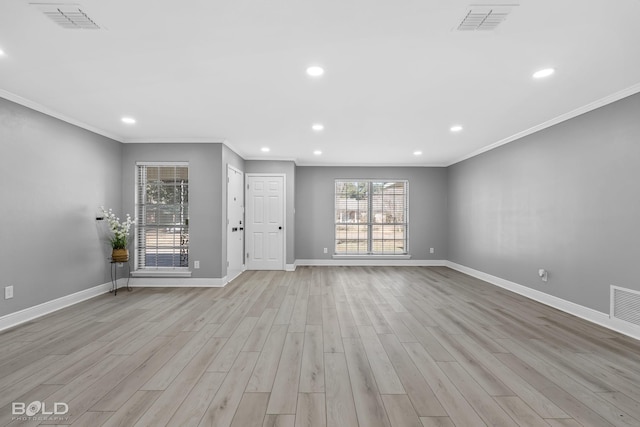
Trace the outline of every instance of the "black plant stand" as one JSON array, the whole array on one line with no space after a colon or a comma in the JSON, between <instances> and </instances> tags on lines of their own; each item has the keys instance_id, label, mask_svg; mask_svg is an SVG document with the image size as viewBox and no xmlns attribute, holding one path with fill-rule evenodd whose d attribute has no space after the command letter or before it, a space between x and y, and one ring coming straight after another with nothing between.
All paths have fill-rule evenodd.
<instances>
[{"instance_id":1,"label":"black plant stand","mask_svg":"<svg viewBox=\"0 0 640 427\"><path fill-rule=\"evenodd\" d=\"M128 291L132 291L129 285L130 275L130 261L124 262L111 261L111 275L112 287L110 291L114 293L116 297L118 288L117 281L118 280L117 276L117 272L118 264L126 265L127 273L126 277L127 279L126 284L126 288Z\"/></svg>"}]
</instances>

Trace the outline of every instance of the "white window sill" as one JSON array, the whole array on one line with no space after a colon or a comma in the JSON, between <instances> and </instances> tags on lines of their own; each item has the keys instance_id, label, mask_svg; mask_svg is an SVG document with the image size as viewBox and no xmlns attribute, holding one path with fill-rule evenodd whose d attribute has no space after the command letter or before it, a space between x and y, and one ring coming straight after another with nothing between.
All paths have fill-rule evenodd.
<instances>
[{"instance_id":1,"label":"white window sill","mask_svg":"<svg viewBox=\"0 0 640 427\"><path fill-rule=\"evenodd\" d=\"M191 278L192 272L188 270L184 270L170 269L164 270L160 269L156 270L146 270L138 270L131 272L131 277L166 277Z\"/></svg>"},{"instance_id":2,"label":"white window sill","mask_svg":"<svg viewBox=\"0 0 640 427\"><path fill-rule=\"evenodd\" d=\"M356 255L337 255L336 254L332 255L332 259L362 259L364 260L369 259L396 260L411 259L411 255L408 254L404 255L361 255L363 254Z\"/></svg>"}]
</instances>

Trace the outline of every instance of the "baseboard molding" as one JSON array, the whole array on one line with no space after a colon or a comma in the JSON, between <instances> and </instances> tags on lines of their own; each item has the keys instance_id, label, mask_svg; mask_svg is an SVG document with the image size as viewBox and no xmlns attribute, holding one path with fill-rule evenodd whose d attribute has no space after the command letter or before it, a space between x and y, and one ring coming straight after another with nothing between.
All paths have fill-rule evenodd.
<instances>
[{"instance_id":1,"label":"baseboard molding","mask_svg":"<svg viewBox=\"0 0 640 427\"><path fill-rule=\"evenodd\" d=\"M511 281L476 270L450 261L446 261L445 265L450 268L494 285L508 290L575 316L636 339L640 340L640 329L635 326L619 320L613 319L607 314L563 299L516 283Z\"/></svg>"},{"instance_id":2,"label":"baseboard molding","mask_svg":"<svg viewBox=\"0 0 640 427\"><path fill-rule=\"evenodd\" d=\"M0 331L13 327L61 309L78 303L105 293L110 292L113 283L109 282L87 289L34 306L0 317Z\"/></svg>"},{"instance_id":3,"label":"baseboard molding","mask_svg":"<svg viewBox=\"0 0 640 427\"><path fill-rule=\"evenodd\" d=\"M424 267L437 266L446 266L446 260L426 260L404 259L343 259L297 259L294 266L377 266L420 266Z\"/></svg>"},{"instance_id":4,"label":"baseboard molding","mask_svg":"<svg viewBox=\"0 0 640 427\"><path fill-rule=\"evenodd\" d=\"M296 269L297 265L295 262L292 264L286 264L285 267L285 271L290 272L294 272Z\"/></svg>"},{"instance_id":5,"label":"baseboard molding","mask_svg":"<svg viewBox=\"0 0 640 427\"><path fill-rule=\"evenodd\" d=\"M149 277L131 278L129 284L132 287L183 287L187 288L194 287L223 287L230 281L226 276L222 278L193 278Z\"/></svg>"}]
</instances>

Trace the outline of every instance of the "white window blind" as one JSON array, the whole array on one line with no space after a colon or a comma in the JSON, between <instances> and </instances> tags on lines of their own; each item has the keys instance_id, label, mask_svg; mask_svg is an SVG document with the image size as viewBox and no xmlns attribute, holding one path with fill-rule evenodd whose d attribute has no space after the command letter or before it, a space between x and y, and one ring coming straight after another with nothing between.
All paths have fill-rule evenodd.
<instances>
[{"instance_id":1,"label":"white window blind","mask_svg":"<svg viewBox=\"0 0 640 427\"><path fill-rule=\"evenodd\" d=\"M138 269L188 268L189 263L188 257L189 251L189 208L188 173L189 169L187 164L137 164L136 215L137 219L136 234L136 260Z\"/></svg>"},{"instance_id":2,"label":"white window blind","mask_svg":"<svg viewBox=\"0 0 640 427\"><path fill-rule=\"evenodd\" d=\"M404 255L408 253L408 180L335 180L335 255Z\"/></svg>"}]
</instances>

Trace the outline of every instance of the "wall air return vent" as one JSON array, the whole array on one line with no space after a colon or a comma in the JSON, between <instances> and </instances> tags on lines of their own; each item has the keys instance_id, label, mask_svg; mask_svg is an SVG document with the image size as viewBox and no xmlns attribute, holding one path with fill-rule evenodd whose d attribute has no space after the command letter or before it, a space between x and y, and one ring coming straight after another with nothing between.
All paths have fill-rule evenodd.
<instances>
[{"instance_id":1,"label":"wall air return vent","mask_svg":"<svg viewBox=\"0 0 640 427\"><path fill-rule=\"evenodd\" d=\"M637 326L640 326L640 292L635 290L627 289L616 286L610 286L610 316L615 319L622 320Z\"/></svg>"},{"instance_id":2,"label":"wall air return vent","mask_svg":"<svg viewBox=\"0 0 640 427\"><path fill-rule=\"evenodd\" d=\"M29 3L38 8L47 17L60 26L66 29L100 29L100 26L91 18L87 14L78 3Z\"/></svg>"},{"instance_id":3,"label":"wall air return vent","mask_svg":"<svg viewBox=\"0 0 640 427\"><path fill-rule=\"evenodd\" d=\"M485 4L473 4L468 7L465 15L459 24L457 28L458 31L491 31L497 28L499 24L503 22L512 11L514 7L519 6L516 4L503 4L499 5Z\"/></svg>"}]
</instances>

